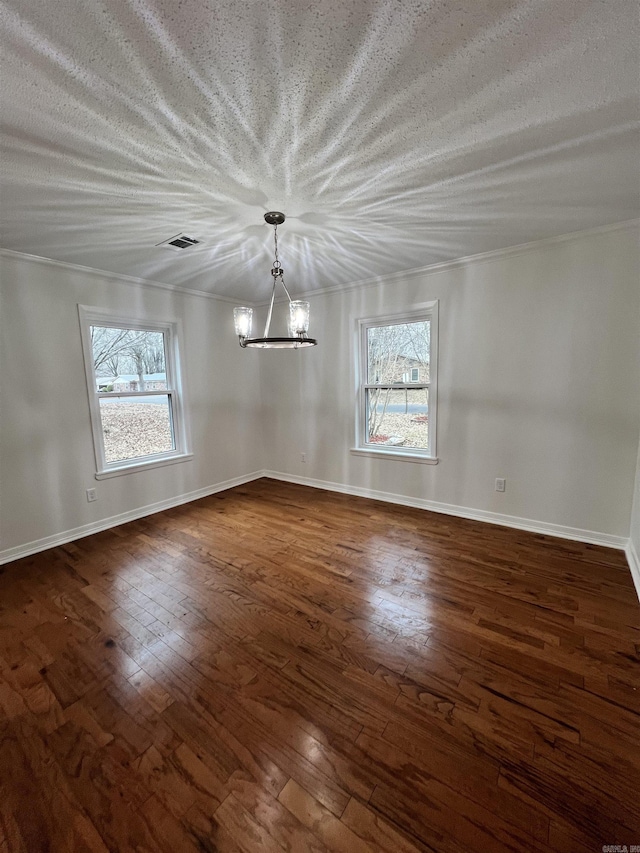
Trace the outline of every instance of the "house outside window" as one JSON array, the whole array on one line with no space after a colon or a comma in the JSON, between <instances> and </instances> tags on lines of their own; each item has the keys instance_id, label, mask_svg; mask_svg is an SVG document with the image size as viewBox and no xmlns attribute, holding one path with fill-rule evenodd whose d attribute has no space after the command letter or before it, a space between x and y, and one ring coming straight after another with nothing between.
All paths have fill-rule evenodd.
<instances>
[{"instance_id":1,"label":"house outside window","mask_svg":"<svg viewBox=\"0 0 640 853\"><path fill-rule=\"evenodd\" d=\"M79 312L95 454L97 479L180 461L189 458L183 389L180 373L179 330L177 322L156 322L111 314L101 309L79 306Z\"/></svg>"},{"instance_id":2,"label":"house outside window","mask_svg":"<svg viewBox=\"0 0 640 853\"><path fill-rule=\"evenodd\" d=\"M358 320L358 408L356 420L357 442L353 452L391 457L409 458L415 461L436 462L437 318L437 301L423 308L404 314Z\"/></svg>"}]
</instances>

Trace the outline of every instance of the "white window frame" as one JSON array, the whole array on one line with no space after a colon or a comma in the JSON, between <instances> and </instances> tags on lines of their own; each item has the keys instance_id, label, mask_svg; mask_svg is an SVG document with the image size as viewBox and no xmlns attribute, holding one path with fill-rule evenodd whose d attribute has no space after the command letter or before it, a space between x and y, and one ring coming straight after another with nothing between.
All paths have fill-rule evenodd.
<instances>
[{"instance_id":1,"label":"white window frame","mask_svg":"<svg viewBox=\"0 0 640 853\"><path fill-rule=\"evenodd\" d=\"M180 341L182 337L180 320L159 320L116 313L97 307L78 305L79 318L87 386L90 416L96 464L95 476L98 480L149 469L187 460L193 456L189 449L189 431L186 417L185 394L181 371ZM167 391L98 392L94 363L90 328L93 325L164 333ZM170 451L114 462L107 462L105 457L104 438L100 408L100 398L157 396L167 394L175 448Z\"/></svg>"},{"instance_id":2,"label":"white window frame","mask_svg":"<svg viewBox=\"0 0 640 853\"><path fill-rule=\"evenodd\" d=\"M438 329L438 300L415 307L403 313L356 319L355 351L356 377L356 444L350 451L356 455L402 460L437 465L438 459L436 452ZM367 382L368 365L367 334L368 328L424 321L430 321L430 341L429 382L409 382L393 384L394 390L415 390L416 386L429 388L428 449L374 445L367 442L367 407L366 395L367 389L378 387Z\"/></svg>"}]
</instances>

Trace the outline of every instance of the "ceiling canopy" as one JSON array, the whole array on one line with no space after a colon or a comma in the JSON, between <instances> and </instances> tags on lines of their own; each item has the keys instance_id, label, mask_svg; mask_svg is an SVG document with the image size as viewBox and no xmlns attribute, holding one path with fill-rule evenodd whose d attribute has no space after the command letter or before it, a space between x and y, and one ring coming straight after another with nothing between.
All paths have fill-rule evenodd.
<instances>
[{"instance_id":1,"label":"ceiling canopy","mask_svg":"<svg viewBox=\"0 0 640 853\"><path fill-rule=\"evenodd\" d=\"M3 57L1 247L243 300L263 300L270 293L271 230L262 217L268 209L286 212L280 247L289 280L298 295L638 216L638 18L635 0L400 2L392 0L104 0L100 2L9 0L2 5ZM180 251L157 245L182 232L200 241Z\"/></svg>"}]
</instances>

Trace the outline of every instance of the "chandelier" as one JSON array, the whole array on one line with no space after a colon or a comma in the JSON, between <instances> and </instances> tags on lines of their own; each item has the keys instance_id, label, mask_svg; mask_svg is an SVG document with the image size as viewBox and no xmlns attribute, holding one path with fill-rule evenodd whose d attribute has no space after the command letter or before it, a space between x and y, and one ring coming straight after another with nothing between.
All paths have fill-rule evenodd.
<instances>
[{"instance_id":1,"label":"chandelier","mask_svg":"<svg viewBox=\"0 0 640 853\"><path fill-rule=\"evenodd\" d=\"M235 329L241 347L266 348L298 348L316 346L318 341L307 336L309 321L309 303L305 301L293 300L284 282L284 271L278 256L278 241L277 228L286 220L283 213L273 211L264 214L264 218L267 223L274 226L275 257L271 271L273 285L266 323L263 337L251 338L251 332L253 309L249 307L234 307L234 319ZM288 299L289 306L288 337L270 337L269 333L275 297L276 287L279 282L282 286Z\"/></svg>"}]
</instances>

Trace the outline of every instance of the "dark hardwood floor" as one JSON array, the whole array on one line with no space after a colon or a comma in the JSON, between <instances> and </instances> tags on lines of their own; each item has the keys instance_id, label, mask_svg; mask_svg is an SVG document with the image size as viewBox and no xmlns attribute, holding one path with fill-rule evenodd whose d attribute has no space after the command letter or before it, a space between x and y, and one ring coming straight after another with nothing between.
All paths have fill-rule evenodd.
<instances>
[{"instance_id":1,"label":"dark hardwood floor","mask_svg":"<svg viewBox=\"0 0 640 853\"><path fill-rule=\"evenodd\" d=\"M603 845L640 844L640 609L622 552L267 480L262 480L4 566L0 579L0 851L294 851L486 853L493 851L601 851Z\"/></svg>"}]
</instances>

